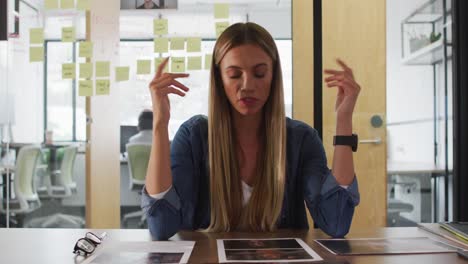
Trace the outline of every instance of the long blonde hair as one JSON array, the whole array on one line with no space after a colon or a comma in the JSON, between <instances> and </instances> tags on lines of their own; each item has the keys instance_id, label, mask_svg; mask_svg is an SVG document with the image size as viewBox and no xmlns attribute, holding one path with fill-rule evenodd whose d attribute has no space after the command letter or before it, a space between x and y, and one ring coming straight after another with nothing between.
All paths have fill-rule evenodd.
<instances>
[{"instance_id":1,"label":"long blonde hair","mask_svg":"<svg viewBox=\"0 0 468 264\"><path fill-rule=\"evenodd\" d=\"M211 223L206 231L225 232L240 228L255 231L274 231L282 208L284 192L286 153L286 125L282 76L279 54L275 43L271 35L262 27L253 23L238 23L230 26L220 35L214 47L211 68L210 81L208 127L210 189ZM236 142L231 111L236 111L231 105L224 90L219 67L221 60L230 49L246 44L254 44L261 48L269 55L273 62L273 74L270 93L268 99L263 108L263 119L261 127L263 136L257 158L257 173L254 181L252 195L246 207L242 207L243 196L239 165L236 153Z\"/></svg>"}]
</instances>

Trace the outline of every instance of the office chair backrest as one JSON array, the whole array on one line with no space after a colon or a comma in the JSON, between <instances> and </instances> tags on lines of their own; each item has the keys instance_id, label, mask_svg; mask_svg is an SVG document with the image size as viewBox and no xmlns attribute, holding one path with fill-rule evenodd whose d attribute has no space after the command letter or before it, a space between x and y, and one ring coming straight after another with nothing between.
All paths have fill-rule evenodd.
<instances>
[{"instance_id":1,"label":"office chair backrest","mask_svg":"<svg viewBox=\"0 0 468 264\"><path fill-rule=\"evenodd\" d=\"M75 163L78 146L68 146L64 148L60 171L61 171L60 175L60 179L59 181L65 186L69 186L74 184L73 177L74 163Z\"/></svg>"},{"instance_id":2,"label":"office chair backrest","mask_svg":"<svg viewBox=\"0 0 468 264\"><path fill-rule=\"evenodd\" d=\"M35 201L39 200L36 190L35 181L34 177L36 173L36 167L41 151L39 146L30 145L32 146L25 146L20 149L16 163L14 182L14 188L16 197L20 202L21 208L25 208L29 207L28 202Z\"/></svg>"},{"instance_id":3,"label":"office chair backrest","mask_svg":"<svg viewBox=\"0 0 468 264\"><path fill-rule=\"evenodd\" d=\"M143 185L145 182L145 178L149 160L151 149L151 144L137 143L130 143L126 145L126 149L128 154L128 162L130 177L130 189L134 189L134 185Z\"/></svg>"}]
</instances>

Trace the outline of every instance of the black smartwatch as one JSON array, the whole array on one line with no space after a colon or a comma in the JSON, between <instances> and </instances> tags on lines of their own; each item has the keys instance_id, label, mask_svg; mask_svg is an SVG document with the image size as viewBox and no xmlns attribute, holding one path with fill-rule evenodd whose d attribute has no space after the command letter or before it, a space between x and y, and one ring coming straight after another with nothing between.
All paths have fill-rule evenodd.
<instances>
[{"instance_id":1,"label":"black smartwatch","mask_svg":"<svg viewBox=\"0 0 468 264\"><path fill-rule=\"evenodd\" d=\"M350 146L353 152L355 152L357 151L358 143L358 136L355 134L353 134L349 136L338 135L340 136L334 136L333 146L340 145L345 145Z\"/></svg>"}]
</instances>

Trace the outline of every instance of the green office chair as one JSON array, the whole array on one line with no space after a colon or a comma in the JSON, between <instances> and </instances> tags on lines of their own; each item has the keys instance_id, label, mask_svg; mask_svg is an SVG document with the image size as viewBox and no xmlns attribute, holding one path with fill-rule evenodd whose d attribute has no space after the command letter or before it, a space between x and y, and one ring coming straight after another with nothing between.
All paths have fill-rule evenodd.
<instances>
[{"instance_id":1,"label":"green office chair","mask_svg":"<svg viewBox=\"0 0 468 264\"><path fill-rule=\"evenodd\" d=\"M44 186L41 190L40 195L41 199L47 199L52 202L70 197L75 194L77 185L73 178L74 163L75 163L78 147L73 145L63 148L61 161L60 170L52 171L50 174L49 180L45 181L47 192L43 192ZM69 228L83 228L85 224L85 220L81 217L77 216L57 213L52 215L31 220L28 224L28 227L52 228L56 227ZM61 207L60 203L56 201L55 207ZM50 181L50 177L54 177L54 181Z\"/></svg>"},{"instance_id":2,"label":"green office chair","mask_svg":"<svg viewBox=\"0 0 468 264\"><path fill-rule=\"evenodd\" d=\"M23 218L26 215L39 208L41 204L39 197L36 191L35 180L36 168L38 160L40 156L40 147L32 145L23 147L20 149L14 170L12 172L14 176L13 184L14 196L9 203L9 211L12 216L17 216L17 222L18 226L22 226ZM3 200L0 206L0 212L6 213L7 202Z\"/></svg>"},{"instance_id":3,"label":"green office chair","mask_svg":"<svg viewBox=\"0 0 468 264\"><path fill-rule=\"evenodd\" d=\"M130 143L126 145L126 149L128 154L128 162L130 181L129 186L130 190L137 191L141 194L141 189L145 183L145 179L151 150L151 144L137 143ZM139 226L143 227L146 221L146 217L142 210L137 211L125 214L122 221L123 225L126 226L129 219L134 218L140 218Z\"/></svg>"}]
</instances>

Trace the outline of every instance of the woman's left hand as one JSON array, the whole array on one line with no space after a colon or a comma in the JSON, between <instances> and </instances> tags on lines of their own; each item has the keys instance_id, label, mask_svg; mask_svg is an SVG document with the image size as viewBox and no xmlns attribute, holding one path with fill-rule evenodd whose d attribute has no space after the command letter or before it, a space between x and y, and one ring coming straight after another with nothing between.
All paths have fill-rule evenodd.
<instances>
[{"instance_id":1,"label":"woman's left hand","mask_svg":"<svg viewBox=\"0 0 468 264\"><path fill-rule=\"evenodd\" d=\"M338 89L337 97L335 106L335 110L338 116L343 117L347 117L352 118L353 111L361 88L359 84L355 81L352 69L345 64L342 60L338 59L337 58L337 62L343 70L342 71L330 69L325 69L323 73L330 75L329 77L325 78L326 83L329 88L333 87L337 87Z\"/></svg>"}]
</instances>

